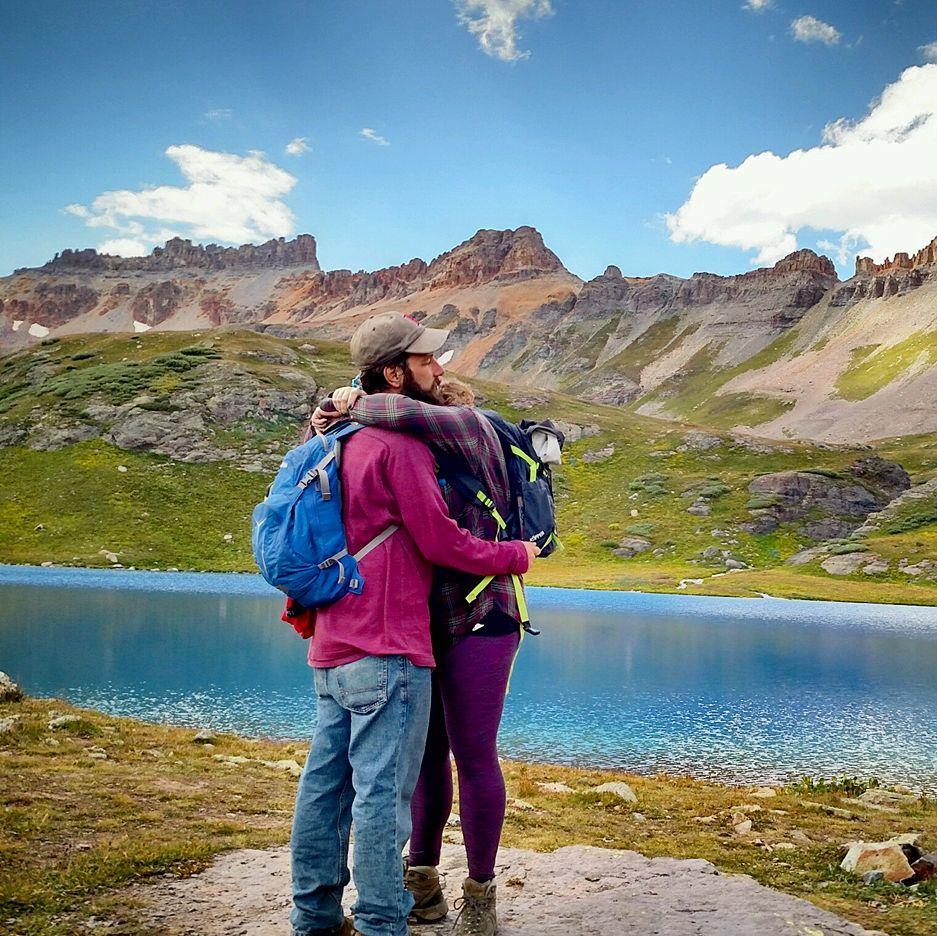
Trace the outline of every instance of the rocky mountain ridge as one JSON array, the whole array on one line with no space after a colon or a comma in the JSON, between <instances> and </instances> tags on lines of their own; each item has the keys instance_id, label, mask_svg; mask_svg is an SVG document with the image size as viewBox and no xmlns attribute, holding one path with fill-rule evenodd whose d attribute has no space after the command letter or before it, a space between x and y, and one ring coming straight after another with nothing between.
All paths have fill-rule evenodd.
<instances>
[{"instance_id":1,"label":"rocky mountain ridge","mask_svg":"<svg viewBox=\"0 0 937 936\"><path fill-rule=\"evenodd\" d=\"M16 349L53 334L244 326L279 333L345 339L366 316L393 308L450 330L456 370L519 385L561 389L595 401L630 406L641 413L777 437L862 440L910 430L925 408L920 431L937 431L937 379L929 370L931 346L937 363L937 239L914 255L901 254L881 265L859 257L855 276L841 283L829 258L801 249L770 266L726 277L700 271L687 279L663 273L648 277L626 277L615 264L585 283L568 271L535 228L523 226L511 231L483 230L429 262L419 258L378 271L320 270L312 235L236 248L201 247L176 238L144 258L110 258L91 251L65 251L42 267L0 279L0 347ZM842 381L866 380L859 356L868 359L869 391L840 393ZM891 360L889 349L911 341L914 358ZM887 381L873 364L880 352ZM896 398L902 397L898 421L893 418Z\"/></svg>"},{"instance_id":2,"label":"rocky mountain ridge","mask_svg":"<svg viewBox=\"0 0 937 936\"><path fill-rule=\"evenodd\" d=\"M99 253L94 249L64 250L39 268L19 268L13 275L36 273L125 272L161 272L187 270L208 270L245 269L269 267L306 266L319 270L315 238L309 234L301 234L288 242L282 237L255 246L250 244L237 247L224 247L214 244L194 246L190 240L176 237L167 241L164 247L155 247L149 256L127 258Z\"/></svg>"}]
</instances>

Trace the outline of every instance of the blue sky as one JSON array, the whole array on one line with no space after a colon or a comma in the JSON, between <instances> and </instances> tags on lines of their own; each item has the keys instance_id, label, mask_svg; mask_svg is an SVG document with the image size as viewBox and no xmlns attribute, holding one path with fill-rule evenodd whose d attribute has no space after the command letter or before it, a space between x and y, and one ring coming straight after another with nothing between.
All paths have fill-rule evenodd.
<instances>
[{"instance_id":1,"label":"blue sky","mask_svg":"<svg viewBox=\"0 0 937 936\"><path fill-rule=\"evenodd\" d=\"M176 232L202 242L240 242L309 231L316 236L323 268L374 269L420 256L428 260L483 228L535 225L573 273L589 278L614 262L627 274L737 272L801 246L823 245L849 275L852 253L917 249L937 233L937 4L932 0L766 0L635 2L604 0L325 0L313 2L59 2L6 0L0 13L0 274L43 262L63 247L115 246L132 253Z\"/></svg>"}]
</instances>

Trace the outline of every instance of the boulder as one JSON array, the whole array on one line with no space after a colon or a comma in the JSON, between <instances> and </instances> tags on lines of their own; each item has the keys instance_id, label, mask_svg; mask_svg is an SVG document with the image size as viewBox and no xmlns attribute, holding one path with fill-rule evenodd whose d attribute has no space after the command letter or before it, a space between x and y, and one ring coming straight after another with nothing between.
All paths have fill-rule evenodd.
<instances>
[{"instance_id":1,"label":"boulder","mask_svg":"<svg viewBox=\"0 0 937 936\"><path fill-rule=\"evenodd\" d=\"M192 738L192 742L196 744L214 744L217 739L215 734L209 729L202 729Z\"/></svg>"},{"instance_id":2,"label":"boulder","mask_svg":"<svg viewBox=\"0 0 937 936\"><path fill-rule=\"evenodd\" d=\"M67 730L81 723L82 719L78 716L73 714L66 714L54 717L49 722L47 727L51 730Z\"/></svg>"},{"instance_id":3,"label":"boulder","mask_svg":"<svg viewBox=\"0 0 937 936\"><path fill-rule=\"evenodd\" d=\"M613 553L621 558L630 558L639 553L644 552L651 548L651 542L639 536L626 536L620 540L617 548L613 549Z\"/></svg>"},{"instance_id":4,"label":"boulder","mask_svg":"<svg viewBox=\"0 0 937 936\"><path fill-rule=\"evenodd\" d=\"M862 553L852 553L844 555L838 555L830 556L821 563L821 568L828 573L832 575L847 575L852 574L859 570L863 565L869 561L869 557Z\"/></svg>"},{"instance_id":5,"label":"boulder","mask_svg":"<svg viewBox=\"0 0 937 936\"><path fill-rule=\"evenodd\" d=\"M724 440L717 436L698 430L692 430L685 435L682 444L677 447L677 451L683 452L688 451L709 451L722 445Z\"/></svg>"},{"instance_id":6,"label":"boulder","mask_svg":"<svg viewBox=\"0 0 937 936\"><path fill-rule=\"evenodd\" d=\"M622 781L610 781L602 784L594 788L591 792L600 794L609 793L614 795L627 802L637 803L638 799L636 795L628 784Z\"/></svg>"},{"instance_id":7,"label":"boulder","mask_svg":"<svg viewBox=\"0 0 937 936\"><path fill-rule=\"evenodd\" d=\"M912 793L906 793L874 787L872 787L861 794L858 798L863 803L884 806L916 805L920 803L920 797Z\"/></svg>"},{"instance_id":8,"label":"boulder","mask_svg":"<svg viewBox=\"0 0 937 936\"><path fill-rule=\"evenodd\" d=\"M594 424L581 425L560 420L554 420L556 426L564 434L566 443L574 443L579 441L583 438L598 435L601 430L599 426Z\"/></svg>"},{"instance_id":9,"label":"boulder","mask_svg":"<svg viewBox=\"0 0 937 936\"><path fill-rule=\"evenodd\" d=\"M274 761L260 761L263 765L269 768L288 772L293 776L298 778L302 772L302 767L295 759L283 759Z\"/></svg>"},{"instance_id":10,"label":"boulder","mask_svg":"<svg viewBox=\"0 0 937 936\"><path fill-rule=\"evenodd\" d=\"M563 782L537 782L537 786L546 792L567 794L574 793L575 790Z\"/></svg>"},{"instance_id":11,"label":"boulder","mask_svg":"<svg viewBox=\"0 0 937 936\"><path fill-rule=\"evenodd\" d=\"M33 427L26 442L29 448L39 451L53 451L72 444L96 438L101 435L101 429L97 426L85 423L47 425L40 423Z\"/></svg>"},{"instance_id":12,"label":"boulder","mask_svg":"<svg viewBox=\"0 0 937 936\"><path fill-rule=\"evenodd\" d=\"M12 733L16 728L21 719L21 715L14 715L0 719L0 735Z\"/></svg>"},{"instance_id":13,"label":"boulder","mask_svg":"<svg viewBox=\"0 0 937 936\"><path fill-rule=\"evenodd\" d=\"M610 443L601 449L588 452L582 455L582 461L588 463L594 463L606 460L614 455L615 451L615 445Z\"/></svg>"},{"instance_id":14,"label":"boulder","mask_svg":"<svg viewBox=\"0 0 937 936\"><path fill-rule=\"evenodd\" d=\"M891 841L878 843L858 842L851 845L840 866L844 870L854 873L860 876L870 872L881 871L885 880L896 883L912 879L915 874L900 844Z\"/></svg>"},{"instance_id":15,"label":"boulder","mask_svg":"<svg viewBox=\"0 0 937 936\"><path fill-rule=\"evenodd\" d=\"M829 548L825 546L817 546L802 550L791 556L785 562L791 565L803 565L817 560L824 556L828 555Z\"/></svg>"},{"instance_id":16,"label":"boulder","mask_svg":"<svg viewBox=\"0 0 937 936\"><path fill-rule=\"evenodd\" d=\"M881 574L887 572L889 568L889 563L884 559L877 557L873 557L871 561L863 567L862 572L868 575Z\"/></svg>"},{"instance_id":17,"label":"boulder","mask_svg":"<svg viewBox=\"0 0 937 936\"><path fill-rule=\"evenodd\" d=\"M240 766L244 764L253 762L251 758L241 755L231 755L213 754L212 758L221 763L232 766Z\"/></svg>"},{"instance_id":18,"label":"boulder","mask_svg":"<svg viewBox=\"0 0 937 936\"><path fill-rule=\"evenodd\" d=\"M916 881L921 882L930 880L937 876L937 852L932 852L923 855L911 865L915 873Z\"/></svg>"},{"instance_id":19,"label":"boulder","mask_svg":"<svg viewBox=\"0 0 937 936\"><path fill-rule=\"evenodd\" d=\"M23 698L23 693L20 687L14 682L10 676L3 672L0 672L0 703L15 702L20 702Z\"/></svg>"}]
</instances>

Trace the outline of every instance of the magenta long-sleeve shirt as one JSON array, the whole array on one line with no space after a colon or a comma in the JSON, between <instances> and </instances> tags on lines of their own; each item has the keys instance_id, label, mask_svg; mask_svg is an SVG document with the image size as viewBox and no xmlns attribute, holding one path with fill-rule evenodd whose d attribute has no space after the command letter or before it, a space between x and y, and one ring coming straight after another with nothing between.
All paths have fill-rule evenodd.
<instances>
[{"instance_id":1,"label":"magenta long-sleeve shirt","mask_svg":"<svg viewBox=\"0 0 937 936\"><path fill-rule=\"evenodd\" d=\"M526 573L529 561L522 542L487 542L472 536L450 519L436 479L433 455L424 443L407 435L376 428L364 428L343 443L341 470L344 525L349 553L354 553L392 523L401 528L363 559L359 567L365 583L361 595L349 594L317 613L315 631L309 650L309 663L315 667L333 667L371 655L404 655L418 666L434 666L430 637L428 600L433 577L433 566L445 566L476 575Z\"/></svg>"}]
</instances>

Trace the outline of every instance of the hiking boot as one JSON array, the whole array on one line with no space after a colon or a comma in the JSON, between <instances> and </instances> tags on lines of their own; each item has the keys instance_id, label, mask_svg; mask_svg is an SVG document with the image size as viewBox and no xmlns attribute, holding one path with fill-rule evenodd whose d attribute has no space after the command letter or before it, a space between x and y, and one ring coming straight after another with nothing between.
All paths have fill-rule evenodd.
<instances>
[{"instance_id":1,"label":"hiking boot","mask_svg":"<svg viewBox=\"0 0 937 936\"><path fill-rule=\"evenodd\" d=\"M414 904L407 921L416 924L437 922L446 916L449 908L441 888L437 869L430 866L410 866L405 869L404 885L414 898Z\"/></svg>"},{"instance_id":2,"label":"hiking boot","mask_svg":"<svg viewBox=\"0 0 937 936\"><path fill-rule=\"evenodd\" d=\"M496 896L496 885L494 880L483 883L477 882L467 877L463 884L463 896L455 901L455 907L460 910L452 931L455 936L494 936L497 932Z\"/></svg>"}]
</instances>

